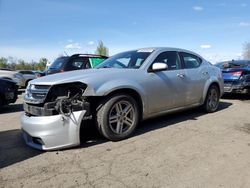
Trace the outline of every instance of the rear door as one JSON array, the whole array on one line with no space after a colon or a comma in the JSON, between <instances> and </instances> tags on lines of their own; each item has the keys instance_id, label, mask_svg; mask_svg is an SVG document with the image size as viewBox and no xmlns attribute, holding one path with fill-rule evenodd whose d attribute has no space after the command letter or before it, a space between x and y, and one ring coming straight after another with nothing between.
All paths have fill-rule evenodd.
<instances>
[{"instance_id":1,"label":"rear door","mask_svg":"<svg viewBox=\"0 0 250 188\"><path fill-rule=\"evenodd\" d=\"M182 65L183 63L185 77L184 77L183 81L186 86L186 93L185 104L188 105L196 104L201 102L205 85L207 79L209 79L209 73L207 69L207 66L202 63L203 60L199 57L193 54L184 52L180 52L180 54L182 61Z\"/></svg>"}]
</instances>

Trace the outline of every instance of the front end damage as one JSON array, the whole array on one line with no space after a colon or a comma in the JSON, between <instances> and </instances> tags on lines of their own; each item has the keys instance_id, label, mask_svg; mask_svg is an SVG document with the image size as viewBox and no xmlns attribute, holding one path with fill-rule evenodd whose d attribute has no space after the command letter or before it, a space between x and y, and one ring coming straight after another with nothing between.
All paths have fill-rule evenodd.
<instances>
[{"instance_id":1,"label":"front end damage","mask_svg":"<svg viewBox=\"0 0 250 188\"><path fill-rule=\"evenodd\" d=\"M80 144L80 128L84 119L91 119L90 108L89 102L87 100L83 95L86 88L85 84L78 82L74 83L69 83L50 86L31 84L27 87L24 99L24 108L25 112L21 118L21 122L24 139L28 145L37 149L46 150L52 150L75 146Z\"/></svg>"}]
</instances>

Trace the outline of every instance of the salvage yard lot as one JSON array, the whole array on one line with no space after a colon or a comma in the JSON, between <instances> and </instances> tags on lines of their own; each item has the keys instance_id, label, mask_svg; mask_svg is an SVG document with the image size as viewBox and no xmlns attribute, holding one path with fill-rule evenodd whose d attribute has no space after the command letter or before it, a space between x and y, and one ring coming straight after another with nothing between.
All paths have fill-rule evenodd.
<instances>
[{"instance_id":1,"label":"salvage yard lot","mask_svg":"<svg viewBox=\"0 0 250 188\"><path fill-rule=\"evenodd\" d=\"M19 118L22 112L21 96L16 103L0 110L0 187L72 187L168 187L250 187L250 99L238 96L221 100L220 108L217 112L210 114L205 114L196 109L170 115L142 122L139 126L135 135L127 140L116 142L105 141L92 130L87 130L88 139L79 147L61 151L43 152L30 148L24 144L21 136Z\"/></svg>"}]
</instances>

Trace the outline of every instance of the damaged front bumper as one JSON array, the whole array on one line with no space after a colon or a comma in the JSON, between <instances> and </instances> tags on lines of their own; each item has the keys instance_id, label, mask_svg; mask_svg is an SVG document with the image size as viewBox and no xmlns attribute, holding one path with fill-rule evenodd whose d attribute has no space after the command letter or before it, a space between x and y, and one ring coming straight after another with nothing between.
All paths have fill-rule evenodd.
<instances>
[{"instance_id":1,"label":"damaged front bumper","mask_svg":"<svg viewBox=\"0 0 250 188\"><path fill-rule=\"evenodd\" d=\"M29 116L24 113L21 117L21 127L23 131L23 136L26 143L30 146L37 149L42 150L52 150L65 148L80 145L80 129L82 121L87 111L85 110L80 111L72 112L69 117L61 114L49 116Z\"/></svg>"}]
</instances>

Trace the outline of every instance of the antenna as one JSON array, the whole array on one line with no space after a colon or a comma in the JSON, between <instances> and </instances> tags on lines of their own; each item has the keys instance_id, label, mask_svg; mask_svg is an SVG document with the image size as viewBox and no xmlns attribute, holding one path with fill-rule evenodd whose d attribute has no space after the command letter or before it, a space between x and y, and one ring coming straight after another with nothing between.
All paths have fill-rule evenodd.
<instances>
[{"instance_id":1,"label":"antenna","mask_svg":"<svg viewBox=\"0 0 250 188\"><path fill-rule=\"evenodd\" d=\"M66 56L69 56L65 50L64 52Z\"/></svg>"}]
</instances>

